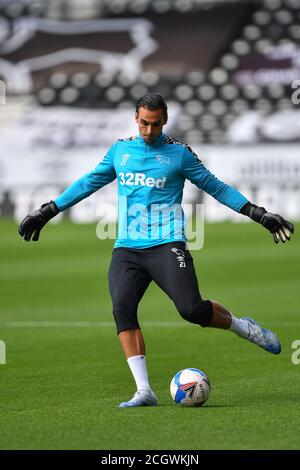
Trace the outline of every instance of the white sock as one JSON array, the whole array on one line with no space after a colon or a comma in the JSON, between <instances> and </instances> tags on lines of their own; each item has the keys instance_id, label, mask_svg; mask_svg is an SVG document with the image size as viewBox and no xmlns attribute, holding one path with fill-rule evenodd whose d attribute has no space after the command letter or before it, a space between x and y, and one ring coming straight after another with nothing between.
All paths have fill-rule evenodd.
<instances>
[{"instance_id":1,"label":"white sock","mask_svg":"<svg viewBox=\"0 0 300 470\"><path fill-rule=\"evenodd\" d=\"M151 390L146 363L146 357L143 355L136 355L128 358L127 361L136 383L137 390L141 390L142 389L147 390Z\"/></svg>"},{"instance_id":2,"label":"white sock","mask_svg":"<svg viewBox=\"0 0 300 470\"><path fill-rule=\"evenodd\" d=\"M230 325L229 330L233 331L235 333L239 336L247 339L248 337L249 330L248 323L246 320L235 318L231 313L232 320L231 327Z\"/></svg>"}]
</instances>

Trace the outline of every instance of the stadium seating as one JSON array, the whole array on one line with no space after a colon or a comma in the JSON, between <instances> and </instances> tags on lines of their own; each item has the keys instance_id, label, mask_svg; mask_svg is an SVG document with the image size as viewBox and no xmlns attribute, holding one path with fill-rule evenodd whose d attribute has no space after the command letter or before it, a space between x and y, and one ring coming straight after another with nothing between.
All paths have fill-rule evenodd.
<instances>
[{"instance_id":1,"label":"stadium seating","mask_svg":"<svg viewBox=\"0 0 300 470\"><path fill-rule=\"evenodd\" d=\"M54 71L40 88L37 94L38 102L44 106L60 105L93 108L123 108L132 107L138 97L147 92L158 91L164 95L167 101L180 103L183 110L172 133L177 137L192 143L222 143L226 135L226 130L237 117L250 110L258 111L266 114L272 111L292 108L290 83L282 83L270 80L260 83L238 81L236 77L249 65L258 63L279 48L283 54L300 42L300 29L299 22L300 0L263 0L253 3L249 18L236 32L230 44L226 46L210 70L192 70L186 73L176 73L166 70L163 74L146 67L138 77L124 73L86 72ZM213 7L213 2L190 0L155 0L151 2L147 0L104 0L92 13L107 18L125 15L141 15L152 12L163 15L172 10L184 13L197 9ZM55 15L46 1L40 1L24 5L14 3L2 8L1 14L8 18L14 18L21 15ZM87 18L87 9L81 13L83 18ZM60 12L67 17L68 13L66 9Z\"/></svg>"}]
</instances>

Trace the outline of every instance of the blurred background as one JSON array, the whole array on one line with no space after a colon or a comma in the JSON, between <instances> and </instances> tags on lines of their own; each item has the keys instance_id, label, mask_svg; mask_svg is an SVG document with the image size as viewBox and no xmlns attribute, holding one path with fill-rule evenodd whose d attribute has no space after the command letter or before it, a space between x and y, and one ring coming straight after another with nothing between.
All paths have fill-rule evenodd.
<instances>
[{"instance_id":1,"label":"blurred background","mask_svg":"<svg viewBox=\"0 0 300 470\"><path fill-rule=\"evenodd\" d=\"M203 299L217 299L238 317L249 315L278 334L282 342L282 354L275 358L238 337L210 328L204 330L182 321L169 297L152 282L139 307L139 318L145 337L150 378L161 405L144 416L134 413L132 420L119 411L117 404L132 396L134 385L116 337L106 277L114 241L97 239L94 228L99 220L117 220L116 181L54 218L41 235L41 242L25 244L17 233L16 224L30 211L60 194L69 184L96 166L116 139L137 134L134 113L136 100L147 91L162 92L169 106L169 122L165 132L188 143L212 172L244 193L251 201L292 220L300 220L300 0L48 0L28 1L0 0L0 338L6 345L6 365L0 364L1 392L0 449L212 449L299 449L299 414L300 366L292 362L293 344L300 339L299 320L299 270L300 262L299 223L292 242L275 246L271 234L255 223L233 224L250 220L233 212L187 182L185 186L184 202L205 202L205 250L192 253ZM171 402L168 387L175 372L189 366L205 370L214 387L207 407L178 410ZM187 423L189 432L180 432Z\"/></svg>"},{"instance_id":2,"label":"blurred background","mask_svg":"<svg viewBox=\"0 0 300 470\"><path fill-rule=\"evenodd\" d=\"M134 109L137 99L146 92L160 92L168 103L170 119L165 132L188 143L210 170L223 180L233 185L252 201L293 220L300 220L300 0L11 0L0 0L0 217L12 217L19 221L29 211L59 194L72 182L96 166L115 139L135 135ZM90 222L116 219L116 181L56 218L67 217L76 222ZM205 217L207 221L246 221L243 217L224 207L188 183L184 195L184 202L205 202Z\"/></svg>"}]
</instances>

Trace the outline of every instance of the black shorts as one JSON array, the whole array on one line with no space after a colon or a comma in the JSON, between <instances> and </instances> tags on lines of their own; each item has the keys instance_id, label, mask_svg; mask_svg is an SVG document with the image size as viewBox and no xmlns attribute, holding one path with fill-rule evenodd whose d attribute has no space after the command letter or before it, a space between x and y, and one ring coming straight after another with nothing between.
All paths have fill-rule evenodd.
<instances>
[{"instance_id":1,"label":"black shorts","mask_svg":"<svg viewBox=\"0 0 300 470\"><path fill-rule=\"evenodd\" d=\"M203 301L200 294L192 257L184 242L175 241L145 249L124 248L120 247L113 250L111 263L109 269L109 287L113 305L113 312L115 319L118 333L124 330L139 328L137 315L138 305L146 290L152 280L167 294L174 303L181 316L190 322L205 326L209 325L212 315L212 305L210 300Z\"/></svg>"}]
</instances>

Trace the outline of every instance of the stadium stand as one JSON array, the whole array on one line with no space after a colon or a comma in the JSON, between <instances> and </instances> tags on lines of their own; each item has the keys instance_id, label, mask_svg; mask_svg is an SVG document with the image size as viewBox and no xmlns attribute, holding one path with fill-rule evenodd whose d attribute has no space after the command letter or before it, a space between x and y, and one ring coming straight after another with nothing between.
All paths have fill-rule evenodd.
<instances>
[{"instance_id":1,"label":"stadium stand","mask_svg":"<svg viewBox=\"0 0 300 470\"><path fill-rule=\"evenodd\" d=\"M292 109L291 94L291 82L297 60L296 48L300 41L300 29L299 22L300 0L269 0L237 2L205 1L179 0L175 1L167 0L112 0L80 2L76 1L48 2L40 0L36 2L23 2L3 3L0 13L2 24L2 58L15 62L23 55L23 59L28 59L28 48L12 51L10 32L5 36L5 25L11 30L16 19L37 17L72 21L95 18L117 19L145 17L160 26L165 25L170 32L170 21L174 21L173 38L167 43L169 58L164 66L165 54L165 36L155 37L155 30L151 39L159 42L158 50L146 54L142 70L108 70L94 63L79 62L76 58L63 60L45 70L33 68L32 75L34 83L33 93L42 106L64 105L85 108L130 108L138 97L149 91L160 91L168 101L179 103L183 109L173 133L177 137L192 143L221 143L227 140L227 130L237 117L252 111L268 114L272 112ZM210 34L218 36L213 44L207 33L207 42L187 43L193 36L193 31L181 47L174 38L180 36L180 28L186 19L196 15L199 20L199 33L204 27L201 18L209 22ZM50 50L44 27L36 32L37 44L31 39L33 57ZM111 52L123 43L125 51L129 38L116 34L109 47L104 37L103 44ZM219 27L220 21L224 14L229 18L234 9L236 21L226 22L227 29L222 37ZM59 35L60 48L74 49L75 39ZM90 48L97 48L97 34L91 34L89 39L83 39ZM183 62L186 55L186 67L176 66L176 61L172 60L173 54L178 54ZM169 50L173 40L175 51ZM138 28L128 35L138 34ZM199 67L195 59L198 53ZM58 40L53 36L54 45Z\"/></svg>"}]
</instances>

